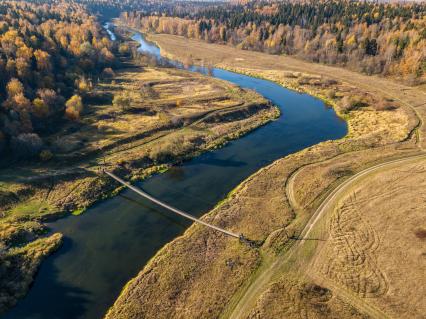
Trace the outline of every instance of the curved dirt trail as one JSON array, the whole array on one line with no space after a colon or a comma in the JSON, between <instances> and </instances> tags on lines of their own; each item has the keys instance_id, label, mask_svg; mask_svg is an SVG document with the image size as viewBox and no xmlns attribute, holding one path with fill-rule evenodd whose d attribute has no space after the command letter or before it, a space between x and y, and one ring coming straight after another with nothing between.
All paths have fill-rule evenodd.
<instances>
[{"instance_id":1,"label":"curved dirt trail","mask_svg":"<svg viewBox=\"0 0 426 319\"><path fill-rule=\"evenodd\" d=\"M267 289L267 285L271 282L273 278L281 273L283 264L288 261L295 254L305 241L303 239L295 243L285 254L280 256L271 264L263 270L261 274L257 276L239 300L234 309L231 310L230 315L225 317L235 319L240 318L244 318L243 316L254 304L259 296ZM368 175L383 169L389 168L395 165L421 159L426 159L426 153L422 153L404 158L390 161L375 165L359 172L346 180L332 191L324 200L311 217L300 234L300 238L307 238L312 231L314 227L323 216L332 206L341 194L353 184L362 178ZM333 287L344 299L348 299L363 311L375 318L385 318L386 316L379 310L367 304L360 299L353 296L340 287Z\"/></svg>"}]
</instances>

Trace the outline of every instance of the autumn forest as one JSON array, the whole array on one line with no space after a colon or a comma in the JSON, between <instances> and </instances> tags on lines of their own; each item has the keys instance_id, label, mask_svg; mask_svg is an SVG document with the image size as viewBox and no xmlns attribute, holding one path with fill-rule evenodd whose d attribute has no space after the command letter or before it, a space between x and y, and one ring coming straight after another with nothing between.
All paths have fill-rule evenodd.
<instances>
[{"instance_id":1,"label":"autumn forest","mask_svg":"<svg viewBox=\"0 0 426 319\"><path fill-rule=\"evenodd\" d=\"M88 11L98 13L101 7L105 16L116 15L122 10L121 20L125 23L150 32L173 34L214 43L226 44L246 50L262 51L272 54L288 54L313 62L342 65L363 73L400 77L408 84L415 85L425 80L426 68L426 6L422 4L383 4L350 1L274 2L255 1L244 4L224 4L196 2L183 2L172 5L164 2L106 1L92 1L84 0L68 2L52 1L42 2L34 0L29 2L15 1L5 1L0 4L0 72L3 76L0 80L0 153L10 149L16 158L37 156L44 148L40 136L58 129L62 120L77 120L84 110L84 96L95 81L106 74L110 74L115 62L113 46L98 19ZM43 155L49 157L48 151Z\"/></svg>"},{"instance_id":2,"label":"autumn forest","mask_svg":"<svg viewBox=\"0 0 426 319\"><path fill-rule=\"evenodd\" d=\"M342 65L367 74L378 74L400 76L413 85L425 80L426 68L426 4L389 4L370 2L346 1L318 1L294 2L254 1L244 5L214 5L193 9L194 5L188 5L178 10L174 9L157 12L128 12L121 15L122 20L144 30L183 36L215 43L228 44L246 50L253 50L276 54L284 54L293 55L314 62Z\"/></svg>"},{"instance_id":3,"label":"autumn forest","mask_svg":"<svg viewBox=\"0 0 426 319\"><path fill-rule=\"evenodd\" d=\"M60 128L62 120L78 120L84 108L84 96L90 88L93 80L97 80L103 73L108 72L115 61L111 42L95 18L87 13L83 6L75 3L53 2L43 4L15 1L1 1L0 6L0 75L0 153L12 151L14 157L27 158L40 155L47 158L51 156L49 151L43 152L44 146L40 136Z\"/></svg>"},{"instance_id":4,"label":"autumn forest","mask_svg":"<svg viewBox=\"0 0 426 319\"><path fill-rule=\"evenodd\" d=\"M6 319L35 318L87 319L154 318L320 318L424 318L426 307L421 290L425 287L426 131L426 0L0 0L0 317Z\"/></svg>"}]
</instances>

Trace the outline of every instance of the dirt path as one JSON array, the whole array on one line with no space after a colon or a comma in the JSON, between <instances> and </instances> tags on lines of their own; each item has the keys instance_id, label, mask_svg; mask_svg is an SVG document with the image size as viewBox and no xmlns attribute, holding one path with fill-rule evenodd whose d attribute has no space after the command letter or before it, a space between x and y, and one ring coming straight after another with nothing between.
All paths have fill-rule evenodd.
<instances>
[{"instance_id":1,"label":"dirt path","mask_svg":"<svg viewBox=\"0 0 426 319\"><path fill-rule=\"evenodd\" d=\"M244 314L252 307L262 292L266 290L268 284L282 272L283 265L292 258L295 254L302 246L305 241L302 239L294 244L290 250L276 259L273 263L261 270L261 273L257 276L244 293L235 307L227 317L233 319L240 318L244 318ZM368 175L383 169L387 169L396 165L401 165L414 160L426 159L426 153L421 154L408 157L403 159L393 160L370 167L352 176L337 187L327 196L312 216L301 232L300 238L307 238L310 234L318 222L332 206L341 194L356 182ZM350 299L351 303L355 303L356 306L360 306L363 311L375 318L381 318L385 316L379 310L368 305L361 301L354 298L338 286L337 293L346 299Z\"/></svg>"}]
</instances>

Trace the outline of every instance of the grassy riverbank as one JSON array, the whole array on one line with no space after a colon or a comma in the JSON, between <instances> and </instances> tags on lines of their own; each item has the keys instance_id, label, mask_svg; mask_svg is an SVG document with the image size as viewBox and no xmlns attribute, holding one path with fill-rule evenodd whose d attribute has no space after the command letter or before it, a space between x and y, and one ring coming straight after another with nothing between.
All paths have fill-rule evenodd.
<instances>
[{"instance_id":1,"label":"grassy riverbank","mask_svg":"<svg viewBox=\"0 0 426 319\"><path fill-rule=\"evenodd\" d=\"M339 293L338 289L299 273L285 281L280 272L270 278L264 273L274 261L279 260L297 241L298 236L318 206L335 187L356 173L377 163L418 153L423 141L423 127L418 116L423 114L423 109L414 108L413 102L421 103L422 93L386 80L354 74L349 71L303 62L293 59L246 51L165 35L149 35L166 54L182 61L191 60L196 63L212 64L227 69L272 80L285 86L326 99L348 122L350 130L348 136L340 140L324 142L276 161L248 178L218 207L203 217L208 221L214 221L233 231L241 232L250 238L264 242L260 249L250 249L221 235L196 225L189 228L183 235L164 247L125 288L106 318L171 317L206 318L232 317L241 310L244 317L261 318L263 314L299 318L302 313L292 306L286 313L284 303L303 305L304 311L315 315L320 318L333 317L366 317L365 311ZM276 295L285 296L281 304L268 308ZM356 103L344 103L353 96L359 97ZM392 91L396 87L403 89L404 95L398 90ZM370 86L374 80L379 87ZM279 283L268 286L275 281Z\"/></svg>"},{"instance_id":2,"label":"grassy riverbank","mask_svg":"<svg viewBox=\"0 0 426 319\"><path fill-rule=\"evenodd\" d=\"M173 164L186 160L210 149L220 147L230 140L235 139L279 116L279 110L255 92L241 89L224 81L181 70L150 66L142 60L137 63L124 62L122 68L116 72L113 78L96 85L85 97L86 109L80 120L66 124L61 132L44 138L54 151L53 157L44 161L22 162L11 162L0 169L0 210L2 214L0 221L0 239L4 246L1 257L5 264L13 265L14 271L8 266L1 275L2 298L0 313L14 304L27 290L42 259L58 247L61 240L60 234L49 234L42 222L70 214L78 215L99 200L116 195L120 190L119 185L99 172L104 167L127 179L140 180L154 173L163 171ZM19 271L19 289L7 289L17 276ZM122 99L117 102L117 95Z\"/></svg>"}]
</instances>

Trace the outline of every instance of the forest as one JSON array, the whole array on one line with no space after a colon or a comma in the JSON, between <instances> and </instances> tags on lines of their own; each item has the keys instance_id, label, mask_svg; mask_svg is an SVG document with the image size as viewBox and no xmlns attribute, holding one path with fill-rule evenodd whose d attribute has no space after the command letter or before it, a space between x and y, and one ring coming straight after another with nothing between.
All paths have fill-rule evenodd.
<instances>
[{"instance_id":1,"label":"forest","mask_svg":"<svg viewBox=\"0 0 426 319\"><path fill-rule=\"evenodd\" d=\"M203 7L189 3L178 11L165 8L161 12L137 11L124 12L121 16L122 21L145 31L178 35L214 43L227 44L246 50L253 50L276 54L284 54L293 55L314 62L344 66L363 73L402 77L409 85L425 82L426 66L426 3L386 3L351 1L321 0L323 1L289 2L254 1L243 4L213 4Z\"/></svg>"},{"instance_id":2,"label":"forest","mask_svg":"<svg viewBox=\"0 0 426 319\"><path fill-rule=\"evenodd\" d=\"M1 1L0 7L0 154L22 159L38 157L46 159L52 156L49 147L43 143L43 135L58 131L64 121L77 121L84 110L84 102L85 96L95 81L105 73L109 73L116 62L112 43L94 16L90 15L83 5L73 2L45 1Z\"/></svg>"}]
</instances>

